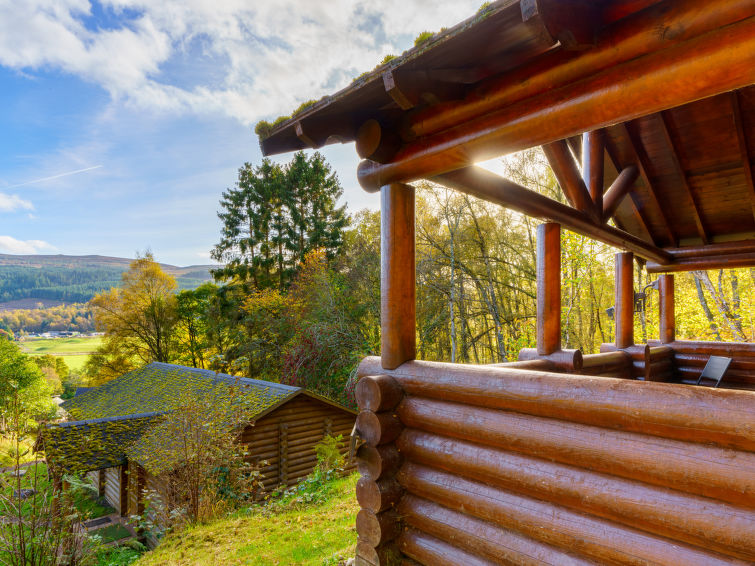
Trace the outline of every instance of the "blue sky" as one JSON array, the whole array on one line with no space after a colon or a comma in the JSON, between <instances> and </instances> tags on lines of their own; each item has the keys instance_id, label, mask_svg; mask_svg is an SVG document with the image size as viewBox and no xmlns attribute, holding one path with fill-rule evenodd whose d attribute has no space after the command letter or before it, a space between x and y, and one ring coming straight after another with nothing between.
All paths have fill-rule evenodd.
<instances>
[{"instance_id":1,"label":"blue sky","mask_svg":"<svg viewBox=\"0 0 755 566\"><path fill-rule=\"evenodd\" d=\"M94 3L88 0L0 0L0 253L96 254L129 257L149 247L160 261L181 265L206 263L220 232L216 213L221 192L234 184L237 170L245 161L257 163L262 159L252 127L259 120L287 114L300 103L340 89L389 53L400 54L419 32L449 26L473 14L481 0L439 4L433 1L303 0L112 0ZM323 149L345 188L344 200L351 211L379 205L377 196L362 192L356 181L357 157L352 144ZM275 158L285 163L290 154Z\"/></svg>"}]
</instances>

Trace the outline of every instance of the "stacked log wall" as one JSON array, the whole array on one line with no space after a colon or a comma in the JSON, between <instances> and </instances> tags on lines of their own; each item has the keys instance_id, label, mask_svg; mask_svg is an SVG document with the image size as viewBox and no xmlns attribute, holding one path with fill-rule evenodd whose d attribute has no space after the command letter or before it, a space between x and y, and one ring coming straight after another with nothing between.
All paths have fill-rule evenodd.
<instances>
[{"instance_id":1,"label":"stacked log wall","mask_svg":"<svg viewBox=\"0 0 755 566\"><path fill-rule=\"evenodd\" d=\"M400 386L405 396L391 413L399 422L394 428L388 418L356 423L363 436L387 440L398 430L395 440L380 441L374 448L386 454L397 451L395 482L402 491L395 503L387 482L374 501L392 502L383 521L373 524L357 521L358 537L376 532L393 536L401 557L374 556L364 564L393 564L405 559L424 565L449 564L746 564L755 558L755 392L685 387L667 383L638 383L620 379L537 372L525 369L458 365L413 361L392 370L381 369L379 358L367 358L360 367L360 375L387 374ZM374 460L360 459L360 468L376 465Z\"/></svg>"},{"instance_id":2,"label":"stacked log wall","mask_svg":"<svg viewBox=\"0 0 755 566\"><path fill-rule=\"evenodd\" d=\"M357 415L304 395L300 395L251 425L247 426L242 435L241 442L247 445L252 462L261 464L262 479L265 490L271 490L280 485L293 485L312 472L317 461L314 446L327 435L334 436L342 435L344 439L341 451L346 456L348 452L348 439Z\"/></svg>"},{"instance_id":3,"label":"stacked log wall","mask_svg":"<svg viewBox=\"0 0 755 566\"><path fill-rule=\"evenodd\" d=\"M711 355L730 357L732 361L719 386L721 388L727 388L755 390L755 344L749 343L694 341L678 340L664 345L671 348L673 352L675 371L675 381L687 384L695 384ZM652 345L658 345L657 341L648 341Z\"/></svg>"},{"instance_id":4,"label":"stacked log wall","mask_svg":"<svg viewBox=\"0 0 755 566\"><path fill-rule=\"evenodd\" d=\"M105 497L109 504L119 513L121 512L121 495L120 491L121 487L120 479L121 475L121 466L104 469L103 471L105 475Z\"/></svg>"}]
</instances>

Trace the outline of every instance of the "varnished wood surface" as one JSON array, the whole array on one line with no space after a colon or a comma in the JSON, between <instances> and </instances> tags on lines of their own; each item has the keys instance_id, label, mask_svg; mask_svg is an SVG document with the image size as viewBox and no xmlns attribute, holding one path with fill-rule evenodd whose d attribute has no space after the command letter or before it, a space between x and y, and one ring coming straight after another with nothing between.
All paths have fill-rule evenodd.
<instances>
[{"instance_id":1,"label":"varnished wood surface","mask_svg":"<svg viewBox=\"0 0 755 566\"><path fill-rule=\"evenodd\" d=\"M633 330L634 326L634 299L633 276L634 258L631 252L615 254L615 291L614 316L616 329L615 334L615 342L618 349L625 348L634 344Z\"/></svg>"},{"instance_id":2,"label":"varnished wood surface","mask_svg":"<svg viewBox=\"0 0 755 566\"><path fill-rule=\"evenodd\" d=\"M381 193L381 354L384 368L392 369L409 360L414 359L416 354L415 289L415 205L414 186L399 184L382 186Z\"/></svg>"},{"instance_id":3,"label":"varnished wood surface","mask_svg":"<svg viewBox=\"0 0 755 566\"><path fill-rule=\"evenodd\" d=\"M560 225L555 223L546 223L538 226L536 240L537 316L536 322L537 352L541 355L549 355L561 349L561 236Z\"/></svg>"}]
</instances>

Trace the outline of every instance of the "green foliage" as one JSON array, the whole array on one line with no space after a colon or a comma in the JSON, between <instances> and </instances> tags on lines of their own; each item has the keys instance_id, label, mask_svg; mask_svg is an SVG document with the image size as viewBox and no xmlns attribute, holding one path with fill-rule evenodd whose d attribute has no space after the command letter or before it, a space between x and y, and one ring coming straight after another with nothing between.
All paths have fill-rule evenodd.
<instances>
[{"instance_id":1,"label":"green foliage","mask_svg":"<svg viewBox=\"0 0 755 566\"><path fill-rule=\"evenodd\" d=\"M299 264L310 250L324 248L329 257L335 257L342 244L342 233L348 221L343 208L335 205L342 192L340 184L321 154L315 153L309 158L299 151L285 168L266 160L256 168L247 163L240 170L236 187L223 192L219 217L223 223L220 241L212 251L212 257L226 265L213 273L217 280L239 280L259 290L274 287L281 289L286 287L297 270Z\"/></svg>"},{"instance_id":2,"label":"green foliage","mask_svg":"<svg viewBox=\"0 0 755 566\"><path fill-rule=\"evenodd\" d=\"M51 399L52 390L39 367L35 364L31 357L23 353L16 344L4 339L0 339L0 396L0 425L4 424L12 405L12 401L17 395L20 403L19 408L22 414L22 418L30 422L35 418L45 418L51 416L55 409Z\"/></svg>"},{"instance_id":3,"label":"green foliage","mask_svg":"<svg viewBox=\"0 0 755 566\"><path fill-rule=\"evenodd\" d=\"M384 57L380 62L378 66L381 66L386 64L392 61L397 58L397 56L392 54L388 54L384 56Z\"/></svg>"},{"instance_id":4,"label":"green foliage","mask_svg":"<svg viewBox=\"0 0 755 566\"><path fill-rule=\"evenodd\" d=\"M435 34L429 31L423 31L415 38L414 43L415 47L420 45L430 40Z\"/></svg>"},{"instance_id":5,"label":"green foliage","mask_svg":"<svg viewBox=\"0 0 755 566\"><path fill-rule=\"evenodd\" d=\"M101 528L91 532L89 535L98 536L103 544L105 544L131 537L131 532L122 525L118 524L114 524L103 528Z\"/></svg>"},{"instance_id":6,"label":"green foliage","mask_svg":"<svg viewBox=\"0 0 755 566\"><path fill-rule=\"evenodd\" d=\"M280 116L271 123L267 121L263 120L259 121L255 126L254 131L262 141L263 140L268 137L276 127L283 123L292 117L288 115Z\"/></svg>"},{"instance_id":7,"label":"green foliage","mask_svg":"<svg viewBox=\"0 0 755 566\"><path fill-rule=\"evenodd\" d=\"M114 547L107 547L99 549L95 557L95 561L93 566L129 566L137 561L147 550L145 546L135 540L131 540Z\"/></svg>"},{"instance_id":8,"label":"green foliage","mask_svg":"<svg viewBox=\"0 0 755 566\"><path fill-rule=\"evenodd\" d=\"M292 116L296 116L298 114L315 105L317 101L315 100L308 100L304 102L292 112Z\"/></svg>"},{"instance_id":9,"label":"green foliage","mask_svg":"<svg viewBox=\"0 0 755 566\"><path fill-rule=\"evenodd\" d=\"M342 453L343 445L343 436L341 435L334 437L327 435L316 444L314 448L317 459L317 465L320 470L324 472L341 469L345 466L345 458Z\"/></svg>"}]
</instances>

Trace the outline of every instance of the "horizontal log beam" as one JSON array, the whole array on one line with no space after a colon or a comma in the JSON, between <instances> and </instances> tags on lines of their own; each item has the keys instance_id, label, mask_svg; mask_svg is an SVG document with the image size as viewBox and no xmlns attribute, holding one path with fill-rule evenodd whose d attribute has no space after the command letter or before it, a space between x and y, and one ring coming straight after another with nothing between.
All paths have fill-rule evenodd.
<instances>
[{"instance_id":1,"label":"horizontal log beam","mask_svg":"<svg viewBox=\"0 0 755 566\"><path fill-rule=\"evenodd\" d=\"M522 348L518 355L520 361L546 360L552 364L556 371L561 370L578 372L583 366L583 358L581 350L569 349L565 350L561 349L548 354L539 354L537 348Z\"/></svg>"},{"instance_id":2,"label":"horizontal log beam","mask_svg":"<svg viewBox=\"0 0 755 566\"><path fill-rule=\"evenodd\" d=\"M755 452L755 393L697 388L681 388L671 384L637 383L607 378L540 372L528 370L423 361L411 361L389 372L402 386L408 395L416 395L495 409L506 409L529 414L695 442L708 442ZM378 357L367 357L359 366L360 375L371 374L381 365Z\"/></svg>"},{"instance_id":3,"label":"horizontal log beam","mask_svg":"<svg viewBox=\"0 0 755 566\"><path fill-rule=\"evenodd\" d=\"M399 548L405 554L425 565L442 566L496 566L497 563L480 557L420 531L413 529L408 529L398 539Z\"/></svg>"},{"instance_id":4,"label":"horizontal log beam","mask_svg":"<svg viewBox=\"0 0 755 566\"><path fill-rule=\"evenodd\" d=\"M755 267L755 254L751 252L740 253L724 254L715 256L687 257L683 259L678 259L665 263L661 263L654 260L648 261L646 268L649 273L659 273L682 272L715 269L731 269L749 267Z\"/></svg>"},{"instance_id":5,"label":"horizontal log beam","mask_svg":"<svg viewBox=\"0 0 755 566\"><path fill-rule=\"evenodd\" d=\"M631 251L644 258L663 264L670 261L670 256L659 248L627 233L607 225L598 225L586 214L535 192L486 170L476 167L469 167L434 177L433 181L479 198L493 202L533 217L549 220L559 223L565 228L613 246Z\"/></svg>"},{"instance_id":6,"label":"horizontal log beam","mask_svg":"<svg viewBox=\"0 0 755 566\"><path fill-rule=\"evenodd\" d=\"M695 259L725 255L748 253L755 253L755 240L737 240L739 241L723 242L705 245L664 248L664 250L671 256L673 260Z\"/></svg>"},{"instance_id":7,"label":"horizontal log beam","mask_svg":"<svg viewBox=\"0 0 755 566\"><path fill-rule=\"evenodd\" d=\"M387 375L382 374L374 376L366 376L360 379L357 384L355 390L355 395L358 406L360 410L367 410L375 412L385 411L393 409L400 401L403 396L403 392L400 386L394 379Z\"/></svg>"},{"instance_id":8,"label":"horizontal log beam","mask_svg":"<svg viewBox=\"0 0 755 566\"><path fill-rule=\"evenodd\" d=\"M704 34L665 50L655 52L612 67L584 79L485 114L448 130L410 142L401 149L390 163L383 164L367 161L361 162L358 173L360 184L367 190L375 190L388 183L403 182L432 177L510 152L532 147L640 117L752 84L755 80L755 15L739 22Z\"/></svg>"},{"instance_id":9,"label":"horizontal log beam","mask_svg":"<svg viewBox=\"0 0 755 566\"><path fill-rule=\"evenodd\" d=\"M373 480L377 480L383 477L390 477L397 471L401 463L401 457L394 444L387 444L379 446L371 446L368 444L364 444L357 450L357 462L358 470L361 476Z\"/></svg>"},{"instance_id":10,"label":"horizontal log beam","mask_svg":"<svg viewBox=\"0 0 755 566\"><path fill-rule=\"evenodd\" d=\"M417 465L406 464L399 475L399 480L409 493L450 508L516 531L524 535L561 549L579 549L579 554L603 564L678 564L706 566L730 564L732 559L681 543L669 544L668 539L651 535L604 520L577 513L536 499L505 492L485 484L464 479L452 474Z\"/></svg>"},{"instance_id":11,"label":"horizontal log beam","mask_svg":"<svg viewBox=\"0 0 755 566\"><path fill-rule=\"evenodd\" d=\"M409 429L404 431L398 442L399 448L409 461L463 476L508 491L522 494L670 538L698 545L741 558L755 558L755 540L751 535L755 530L755 511L749 510L672 490L604 475L578 468L531 457Z\"/></svg>"},{"instance_id":12,"label":"horizontal log beam","mask_svg":"<svg viewBox=\"0 0 755 566\"><path fill-rule=\"evenodd\" d=\"M755 453L725 449L713 446L634 434L563 421L413 397L408 397L399 408L399 414L406 427L513 451L570 465L575 465L600 472L749 507L755 507L755 478L751 471L755 466Z\"/></svg>"},{"instance_id":13,"label":"horizontal log beam","mask_svg":"<svg viewBox=\"0 0 755 566\"><path fill-rule=\"evenodd\" d=\"M399 500L402 494L402 489L396 480L392 478L376 481L363 477L358 480L356 487L356 496L361 508L369 510L376 514L387 510L395 505Z\"/></svg>"},{"instance_id":14,"label":"horizontal log beam","mask_svg":"<svg viewBox=\"0 0 755 566\"><path fill-rule=\"evenodd\" d=\"M409 526L442 540L453 541L454 545L465 551L482 554L496 563L536 566L547 564L563 566L587 566L594 563L576 557L510 530L501 528L496 525L444 507L430 501L414 496L405 496L398 509Z\"/></svg>"},{"instance_id":15,"label":"horizontal log beam","mask_svg":"<svg viewBox=\"0 0 755 566\"><path fill-rule=\"evenodd\" d=\"M450 128L543 92L575 81L616 65L688 40L711 30L723 27L752 15L752 6L750 0L666 0L622 19L602 30L596 46L579 54L556 50L534 62L512 72L485 80L463 100L444 103L414 113L409 119L405 134L408 139L415 139ZM674 30L674 34L658 33L658 29Z\"/></svg>"}]
</instances>

